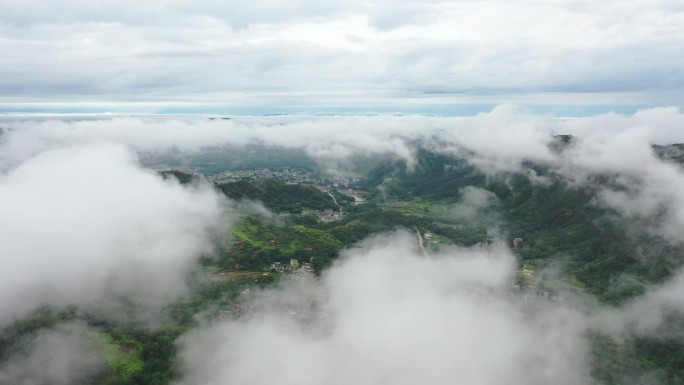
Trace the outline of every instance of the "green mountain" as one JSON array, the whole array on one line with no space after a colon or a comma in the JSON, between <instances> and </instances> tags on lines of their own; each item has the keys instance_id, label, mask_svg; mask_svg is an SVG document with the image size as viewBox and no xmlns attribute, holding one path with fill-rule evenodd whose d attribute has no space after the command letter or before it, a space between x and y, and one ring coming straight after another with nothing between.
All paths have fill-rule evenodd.
<instances>
[{"instance_id":1,"label":"green mountain","mask_svg":"<svg viewBox=\"0 0 684 385\"><path fill-rule=\"evenodd\" d=\"M502 237L510 246L519 237L523 242L513 251L519 260L518 285L525 289L533 288L550 293L574 291L608 306L616 306L640 295L652 284L663 282L684 263L684 249L646 231L648 223L625 219L613 210L597 203L597 193L601 188L614 187L609 176L597 176L591 186L575 186L547 166L528 163L521 172L486 176L466 160L415 148L416 165L410 170L402 163L386 158L365 158L356 170L360 179L352 188L366 192L366 204L354 205L340 191L332 191L339 204L327 193L313 186L288 184L274 179L244 180L214 185L229 198L256 200L275 213L288 214L270 217L254 214L243 216L217 244L218 257L203 259L197 276L188 277L193 292L164 309L170 323L152 328L129 322L106 320L74 310L42 309L0 331L0 361L21 351L22 341L60 323L78 320L98 330L92 341L104 352L108 366L92 383L105 384L170 384L180 375L175 340L207 317L234 316L241 292L253 286L268 286L279 280L283 273L271 270L271 264L289 265L294 258L301 264L309 262L317 274L326 270L343 250L371 235L401 228L430 234L427 249L437 250L444 244L473 245ZM658 337L625 337L620 340L600 334L590 335L592 375L597 384L621 384L640 379L638 383L684 383L684 335L671 333ZM234 154L202 155L196 161L207 174L240 166L283 167L309 164L287 150L271 160L266 158L262 149L256 149L253 158L243 165ZM673 163L684 161L684 146L654 146L655 154ZM320 210L328 208L343 209L343 216L331 221L319 221L315 217L298 215L305 209ZM162 177L176 179L183 184L193 183L202 176L180 171L162 171ZM571 136L559 136L551 145L553 151L562 151L574 142ZM666 321L667 330L684 330L682 317L672 314ZM529 169L548 183L535 183L528 178Z\"/></svg>"},{"instance_id":2,"label":"green mountain","mask_svg":"<svg viewBox=\"0 0 684 385\"><path fill-rule=\"evenodd\" d=\"M227 196L232 199L239 200L243 199L256 200L263 202L266 207L277 213L285 213L300 214L303 209L307 209L322 210L328 208L337 210L337 206L330 195L312 186L306 185L298 185L286 184L274 179L264 179L255 181L243 180L227 183L218 184L217 188Z\"/></svg>"}]
</instances>

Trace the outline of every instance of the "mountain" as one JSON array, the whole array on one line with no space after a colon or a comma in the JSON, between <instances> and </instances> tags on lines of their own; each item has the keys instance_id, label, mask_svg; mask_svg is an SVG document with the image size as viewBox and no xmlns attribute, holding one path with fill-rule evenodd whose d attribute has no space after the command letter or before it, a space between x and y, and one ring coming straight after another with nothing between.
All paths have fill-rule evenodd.
<instances>
[{"instance_id":1,"label":"mountain","mask_svg":"<svg viewBox=\"0 0 684 385\"><path fill-rule=\"evenodd\" d=\"M165 323L154 328L123 317L115 319L82 312L78 308L60 309L43 308L0 331L0 363L23 354L24 342L66 323L80 322L95 330L90 341L105 353L106 367L90 381L99 384L170 384L180 375L176 340L203 323L241 317L246 310L242 299L251 287L278 290L284 277L302 270L324 276L343 250L349 251L369 237L402 229L420 234L428 255L452 244L483 249L500 239L511 246L518 263L514 284L520 294L560 301L568 295L609 308L617 307L643 295L652 285L666 281L684 263L684 248L649 231L648 219L626 218L600 201L600 192L616 185L610 175L596 175L589 184L572 183L550 166L528 162L517 172L486 175L463 158L453 157L416 146L414 167L410 169L403 163L384 157L362 159L356 170L356 180L348 187L367 198L363 204L353 204L349 194L318 178L318 185L286 183L282 180L250 178L214 184L215 188L230 199L258 201L277 215L245 214L216 242L217 256L202 259L196 275L187 277L192 292L163 309ZM684 383L681 369L684 364L684 336L677 330L684 330L684 319L673 312L665 321L666 334L656 336L642 335L614 336L594 331L588 336L590 369L596 384L623 384L647 374L658 383ZM208 183L206 177L197 171L161 170L161 177L184 184ZM684 159L684 145L654 146L654 151L662 158L676 163ZM563 152L575 142L571 136L559 136L550 145L553 151ZM304 211L334 209L342 214L331 219L300 214ZM135 299L123 299L132 315L136 310ZM211 166L218 171L234 167L219 161ZM288 167L270 159L272 167Z\"/></svg>"}]
</instances>

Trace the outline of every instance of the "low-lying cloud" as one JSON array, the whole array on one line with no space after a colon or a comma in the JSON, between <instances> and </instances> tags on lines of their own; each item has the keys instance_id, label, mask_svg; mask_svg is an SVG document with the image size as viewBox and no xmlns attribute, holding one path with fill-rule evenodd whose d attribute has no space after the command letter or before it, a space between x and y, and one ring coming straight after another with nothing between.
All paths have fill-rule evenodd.
<instances>
[{"instance_id":1,"label":"low-lying cloud","mask_svg":"<svg viewBox=\"0 0 684 385\"><path fill-rule=\"evenodd\" d=\"M60 306L77 305L91 311L106 310L121 297L128 297L153 313L157 306L186 293L186 277L201 255L211 253L215 234L225 220L222 200L213 189L201 186L186 188L140 167L131 152L117 145L98 145L69 147L43 152L0 177L0 280L0 325L44 305Z\"/></svg>"},{"instance_id":2,"label":"low-lying cloud","mask_svg":"<svg viewBox=\"0 0 684 385\"><path fill-rule=\"evenodd\" d=\"M23 343L9 360L0 363L0 383L5 384L28 385L40 385L44 384L59 385L68 385L80 383L89 383L93 376L105 367L105 359L99 352L95 341L92 336L92 331L80 323L69 323L47 330L42 330Z\"/></svg>"},{"instance_id":3,"label":"low-lying cloud","mask_svg":"<svg viewBox=\"0 0 684 385\"><path fill-rule=\"evenodd\" d=\"M679 298L684 287L681 275L644 296L618 308L605 308L586 298L562 291L550 299L514 289L516 259L506 246L495 242L490 249L447 247L425 259L419 251L414 233L399 232L365 240L358 247L345 251L339 261L318 280L311 277L305 281L293 279L273 288L243 298L252 311L233 320L219 320L194 330L180 339L184 378L178 384L214 384L247 383L256 385L276 382L284 384L417 384L442 384L455 380L470 384L592 384L592 335L597 333L621 339L636 336L659 335L665 316L674 312L684 315L684 303Z\"/></svg>"},{"instance_id":4,"label":"low-lying cloud","mask_svg":"<svg viewBox=\"0 0 684 385\"><path fill-rule=\"evenodd\" d=\"M210 253L216 231L225 223L223 199L207 186L183 187L140 167L134 154L166 151L197 152L210 147L257 143L301 150L329 169L337 172L356 156L389 155L411 167L417 163L414 144L445 154L464 157L489 176L522 171L526 162L540 163L573 185L599 187L598 203L615 209L624 216L652 224L650 230L675 242L684 241L683 173L680 166L657 158L650 145L684 141L684 116L676 109L652 109L629 116L609 114L579 119L561 119L534 115L505 105L487 114L459 118L404 116L344 117L249 117L210 121L202 118L149 117L70 121L4 121L0 142L0 327L44 305L59 307L74 305L89 311L111 314L119 298L128 297L153 310L187 292L185 280L202 254ZM182 384L263 383L308 384L443 383L458 379L466 383L590 384L588 332L618 335L649 334L659 328L668 312L682 312L683 274L618 309L599 309L589 301L529 301L512 293L516 262L509 249L498 244L489 249L464 249L444 246L438 254L425 258L418 252L415 235L403 232L373 238L350 250L318 281L312 279L255 295L255 311L234 321L220 321L200 328L183 337L181 345L185 374ZM490 193L470 187L463 189L463 208L483 208L495 200ZM577 138L561 152L550 149L554 134L573 134ZM610 185L594 186L598 174L610 179Z\"/></svg>"},{"instance_id":5,"label":"low-lying cloud","mask_svg":"<svg viewBox=\"0 0 684 385\"><path fill-rule=\"evenodd\" d=\"M638 165L640 159L650 153L649 145L684 142L684 131L677 128L684 126L684 116L675 108L661 108L641 111L633 115L606 114L585 118L562 119L533 114L514 106L502 105L487 113L466 117L392 116L339 116L317 117L280 116L272 117L235 117L230 120L210 120L200 117L121 117L78 120L20 120L4 119L5 132L0 137L1 159L8 168L20 163L25 159L49 148L98 142L118 143L142 152L166 151L172 149L193 153L208 147L256 143L304 150L314 159L321 161L341 160L360 155L390 154L410 165L415 161L411 145L418 143L432 149L468 158L481 169L492 173L517 170L524 161L546 163L572 162L580 168L598 172L608 169L619 171ZM561 159L548 148L552 134L573 134L584 139L568 159ZM625 150L636 151L639 157L620 160Z\"/></svg>"},{"instance_id":6,"label":"low-lying cloud","mask_svg":"<svg viewBox=\"0 0 684 385\"><path fill-rule=\"evenodd\" d=\"M0 137L0 169L9 170L45 150L68 146L98 143L116 143L142 153L162 154L169 151L196 153L208 148L257 144L302 150L331 173L350 174L350 160L360 156L384 155L402 161L410 171L416 164L415 145L446 154L464 158L488 175L497 175L506 172L526 172L535 183L549 182L526 169L524 165L529 162L548 166L572 183L583 185L592 184L592 178L597 175L611 176L619 188L605 189L601 194L603 203L629 216L649 216L667 210L666 226L655 231L670 232L670 238L679 239L676 229L684 225L679 208L684 206L678 193L684 181L680 168L655 157L651 145L684 142L684 116L675 108L657 108L640 111L632 115L605 114L584 118L563 119L532 114L518 107L502 105L489 112L469 117L380 116L299 117L295 116L260 117L235 117L230 120L210 120L200 117L121 117L84 120L4 120L5 131ZM560 154L550 148L554 134L573 134L578 139Z\"/></svg>"},{"instance_id":7,"label":"low-lying cloud","mask_svg":"<svg viewBox=\"0 0 684 385\"><path fill-rule=\"evenodd\" d=\"M587 348L581 316L564 309L562 305L549 303L527 310L520 299L511 294L515 258L508 249L497 244L490 250L449 248L430 258L420 258L414 234L401 232L368 240L358 248L347 251L340 260L320 281L309 286L308 293L300 294L299 301L317 301L316 306L308 307L314 315L283 311L270 300L270 306L252 315L233 321L223 321L195 331L182 338L181 343L186 375L181 384L222 384L235 383L266 384L275 381L285 384L416 384L441 384L455 379L470 384L517 383L536 384L556 383L575 384L588 382ZM292 294L303 291L280 289L262 295L279 298L282 303L293 304Z\"/></svg>"}]
</instances>

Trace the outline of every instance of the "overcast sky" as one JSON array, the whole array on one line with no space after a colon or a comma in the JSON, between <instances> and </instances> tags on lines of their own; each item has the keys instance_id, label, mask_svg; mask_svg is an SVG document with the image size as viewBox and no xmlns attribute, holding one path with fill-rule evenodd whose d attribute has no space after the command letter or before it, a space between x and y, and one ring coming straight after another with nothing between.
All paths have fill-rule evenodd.
<instances>
[{"instance_id":1,"label":"overcast sky","mask_svg":"<svg viewBox=\"0 0 684 385\"><path fill-rule=\"evenodd\" d=\"M378 0L253 0L249 1L219 0L194 1L184 0L105 0L94 2L71 0L0 0L0 111L51 111L200 112L204 111L257 113L338 111L458 113L464 105L476 110L505 102L553 110L555 106L583 106L587 112L631 106L684 106L684 3L679 0L607 0L603 1L529 0L406 0L400 1Z\"/></svg>"}]
</instances>

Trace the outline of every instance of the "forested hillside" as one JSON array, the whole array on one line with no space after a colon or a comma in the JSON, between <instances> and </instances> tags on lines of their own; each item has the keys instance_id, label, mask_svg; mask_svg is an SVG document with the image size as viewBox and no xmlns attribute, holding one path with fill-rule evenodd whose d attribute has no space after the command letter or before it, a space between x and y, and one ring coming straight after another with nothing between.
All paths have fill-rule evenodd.
<instances>
[{"instance_id":1,"label":"forested hillside","mask_svg":"<svg viewBox=\"0 0 684 385\"><path fill-rule=\"evenodd\" d=\"M487 177L462 159L456 159L419 149L417 153L418 164L412 173L401 167L392 167L391 163L381 165L372 170L364 181L364 187L374 190L376 202L400 201L421 202L432 208L462 199L464 188L470 186L486 189L496 195L498 201L489 209L498 212L500 223L496 224L511 246L514 238L523 238L526 247L517 251L523 263L540 267L552 264L560 268L568 280L577 283L601 300L610 303L618 303L643 293L645 285L664 281L684 260L684 249L646 231L646 225L623 219L614 211L599 204L595 197L602 183L608 183L609 179L596 178L596 183L591 186L573 186L548 168L527 164L538 175L547 177L550 183L533 183L524 173L514 174L510 173ZM439 218L432 210L416 215L410 221L403 218L395 221L406 226L421 225L435 232L440 233ZM457 235L450 237L451 241L467 245L483 240L485 231L480 228L479 237L464 238ZM572 141L571 137L561 137L553 144L558 151ZM472 232L483 213L475 217L461 224ZM384 207L396 208L396 204Z\"/></svg>"},{"instance_id":2,"label":"forested hillside","mask_svg":"<svg viewBox=\"0 0 684 385\"><path fill-rule=\"evenodd\" d=\"M151 328L135 321L112 320L74 308L64 312L44 307L27 318L19 320L0 332L0 360L22 353L22 342L64 323L81 322L99 330L89 338L105 354L106 368L90 380L94 384L168 384L182 375L177 360L177 339L204 320L240 317L241 311L240 297L251 287L269 287L304 264L317 275L325 272L342 251L373 235L402 229L424 235L427 250L436 253L445 245L485 246L499 239L512 247L514 238L522 238L522 244L513 250L518 261L517 285L521 291L534 290L554 297L568 291L593 298L601 303L616 306L643 294L650 285L664 281L683 263L684 249L648 231L645 223L626 219L597 200L597 191L611 179L598 177L592 185L573 185L551 169L530 163L525 165L545 180L544 184L531 180L526 171L487 176L464 160L418 148L415 168L411 170L391 160L377 159L352 187L366 192L367 201L354 206L350 197L338 191L331 192L339 201L337 205L329 193L311 185L289 184L274 179L246 180L213 185L216 189L232 200L258 201L277 215L269 216L253 213L242 216L224 236L217 240L215 256L202 259L196 275L187 278L193 289L188 297L177 300L163 310L164 325ZM601 384L620 384L646 370L663 383L682 383L681 365L684 359L684 341L681 336L655 337L627 337L622 342L598 332L591 337L593 377ZM172 170L161 172L163 178L174 178L183 184L204 183L201 175ZM302 210L330 209L343 210L339 217L328 220L302 214ZM672 161L678 160L672 149L656 148L660 155ZM572 138L564 138L553 145L558 152L571 143ZM668 320L672 325L684 322L678 315ZM135 314L136 304L132 300L128 311ZM275 265L287 267L288 271L274 270Z\"/></svg>"},{"instance_id":3,"label":"forested hillside","mask_svg":"<svg viewBox=\"0 0 684 385\"><path fill-rule=\"evenodd\" d=\"M337 206L330 195L314 187L306 185L296 185L288 184L272 179L266 179L257 181L243 180L235 182L218 184L218 189L231 199L239 200L244 199L260 201L269 209L277 213L284 213L301 214L303 209L316 209L321 210L326 208L337 209Z\"/></svg>"}]
</instances>

